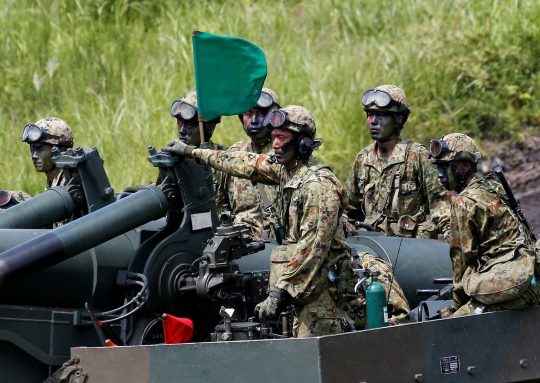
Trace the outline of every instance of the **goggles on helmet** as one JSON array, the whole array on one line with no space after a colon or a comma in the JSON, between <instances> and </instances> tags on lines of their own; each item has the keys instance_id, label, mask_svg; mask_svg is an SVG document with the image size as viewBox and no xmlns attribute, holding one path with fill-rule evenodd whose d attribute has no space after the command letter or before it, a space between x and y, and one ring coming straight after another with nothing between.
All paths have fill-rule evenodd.
<instances>
[{"instance_id":1,"label":"goggles on helmet","mask_svg":"<svg viewBox=\"0 0 540 383\"><path fill-rule=\"evenodd\" d=\"M270 94L263 91L260 96L256 104L257 107L262 108L270 108L274 102L274 101L271 95Z\"/></svg>"},{"instance_id":2,"label":"goggles on helmet","mask_svg":"<svg viewBox=\"0 0 540 383\"><path fill-rule=\"evenodd\" d=\"M268 112L263 122L263 128L269 125L273 128L281 128L286 129L289 125L302 126L293 122L292 122L284 111L276 109L273 109Z\"/></svg>"},{"instance_id":3,"label":"goggles on helmet","mask_svg":"<svg viewBox=\"0 0 540 383\"><path fill-rule=\"evenodd\" d=\"M39 142L43 138L48 138L59 139L61 136L51 135L46 132L40 127L36 125L32 124L27 124L24 129L22 136L22 142L33 143Z\"/></svg>"},{"instance_id":4,"label":"goggles on helmet","mask_svg":"<svg viewBox=\"0 0 540 383\"><path fill-rule=\"evenodd\" d=\"M13 204L17 204L19 203L15 198L14 199L10 193L4 190L1 190L0 193L0 207L3 207L7 205L11 202Z\"/></svg>"},{"instance_id":5,"label":"goggles on helmet","mask_svg":"<svg viewBox=\"0 0 540 383\"><path fill-rule=\"evenodd\" d=\"M396 106L401 107L401 103L397 102L398 101L393 100L389 93L385 91L376 89L368 89L362 97L362 103L365 108L373 104L380 108L386 108L393 104L398 105Z\"/></svg>"},{"instance_id":6,"label":"goggles on helmet","mask_svg":"<svg viewBox=\"0 0 540 383\"><path fill-rule=\"evenodd\" d=\"M446 141L441 139L442 140L431 140L430 143L429 150L429 154L428 158L434 158L436 159L444 157L449 153L455 152L454 151L450 150L447 142Z\"/></svg>"},{"instance_id":7,"label":"goggles on helmet","mask_svg":"<svg viewBox=\"0 0 540 383\"><path fill-rule=\"evenodd\" d=\"M181 100L175 100L171 106L170 112L172 116L177 118L181 118L185 120L190 120L195 117L197 113L197 109L196 107Z\"/></svg>"}]
</instances>

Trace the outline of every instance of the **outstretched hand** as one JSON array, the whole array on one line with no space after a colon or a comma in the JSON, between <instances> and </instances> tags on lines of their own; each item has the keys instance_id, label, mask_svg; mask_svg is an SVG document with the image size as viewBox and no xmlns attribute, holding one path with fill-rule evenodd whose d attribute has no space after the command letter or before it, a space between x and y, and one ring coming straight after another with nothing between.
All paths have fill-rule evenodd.
<instances>
[{"instance_id":1,"label":"outstretched hand","mask_svg":"<svg viewBox=\"0 0 540 383\"><path fill-rule=\"evenodd\" d=\"M187 145L187 144L177 139L169 143L168 144L167 146L162 148L161 150L180 157L190 157L192 152L196 147L191 145Z\"/></svg>"}]
</instances>

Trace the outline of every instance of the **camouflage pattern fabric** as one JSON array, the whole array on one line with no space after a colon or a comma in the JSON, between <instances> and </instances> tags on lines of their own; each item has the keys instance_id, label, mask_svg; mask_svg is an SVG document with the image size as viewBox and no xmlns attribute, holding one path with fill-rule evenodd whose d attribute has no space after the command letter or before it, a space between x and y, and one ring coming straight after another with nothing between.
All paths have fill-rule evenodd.
<instances>
[{"instance_id":1,"label":"camouflage pattern fabric","mask_svg":"<svg viewBox=\"0 0 540 383\"><path fill-rule=\"evenodd\" d=\"M66 182L66 180L62 169L58 169L57 173L51 182L50 183L47 179L46 186L45 191L46 191L51 188L57 186L65 186ZM65 219L67 220L57 222L53 224L53 229L61 226L68 223L70 219Z\"/></svg>"},{"instance_id":2,"label":"camouflage pattern fabric","mask_svg":"<svg viewBox=\"0 0 540 383\"><path fill-rule=\"evenodd\" d=\"M228 185L235 189L226 194L227 183L231 178L225 173L212 168L216 198L217 211L218 215L222 212L223 205L228 204L232 213L234 214L234 222L238 224L244 224L250 232L250 235L256 239L260 239L262 235L263 225L263 215L260 203L260 197L257 190L249 180L243 179L235 178L234 186ZM209 149L214 150L226 150L226 147L209 141Z\"/></svg>"},{"instance_id":3,"label":"camouflage pattern fabric","mask_svg":"<svg viewBox=\"0 0 540 383\"><path fill-rule=\"evenodd\" d=\"M340 311L333 300L324 298L321 294L328 294L328 263L332 259L348 252L342 225L337 223L347 202L345 191L339 181L327 166L312 157L291 175L271 157L261 154L242 152L226 152L195 149L192 154L215 168L228 173L234 176L248 178L253 181L279 185L280 195L278 199L280 216L286 230L285 244L274 249L271 256L270 290L283 290L289 293L300 321L308 324L308 312L319 310L330 312ZM333 333L334 329L323 325L309 327L309 331L298 330L298 336L315 336ZM320 307L316 303L320 299L329 306Z\"/></svg>"},{"instance_id":4,"label":"camouflage pattern fabric","mask_svg":"<svg viewBox=\"0 0 540 383\"><path fill-rule=\"evenodd\" d=\"M475 309L478 303L468 297L463 288L463 277L467 268L484 264L491 259L503 256L514 250L520 242L532 246L532 240L515 215L504 200L506 196L502 187L493 177L486 177L479 179L473 178L469 184L451 203L450 230L450 253L453 269L454 292L453 297L453 306L456 310L466 305L453 316L466 315ZM520 298L505 302L486 306L486 311L493 311L503 309L519 309L537 306L540 302L540 288L530 286Z\"/></svg>"},{"instance_id":5,"label":"camouflage pattern fabric","mask_svg":"<svg viewBox=\"0 0 540 383\"><path fill-rule=\"evenodd\" d=\"M18 203L20 203L27 200L31 198L32 197L28 194L22 191L6 191L11 195L12 199L16 201ZM11 203L11 202L6 205L1 207L0 208L0 212L1 212L6 209L15 205L15 204Z\"/></svg>"},{"instance_id":6,"label":"camouflage pattern fabric","mask_svg":"<svg viewBox=\"0 0 540 383\"><path fill-rule=\"evenodd\" d=\"M293 324L293 336L299 338L303 338L333 334L338 334L342 332L342 321L343 313L337 307L328 290L323 290L316 300L305 305L294 305L295 317Z\"/></svg>"},{"instance_id":7,"label":"camouflage pattern fabric","mask_svg":"<svg viewBox=\"0 0 540 383\"><path fill-rule=\"evenodd\" d=\"M216 203L219 211L225 203L231 206L231 210L235 215L235 222L241 222L247 226L254 236L263 232L269 233L269 237L273 239L273 231L270 225L272 221L271 211L265 210L264 202L260 194L259 188L250 181L242 178L234 177L226 173L222 172L216 189ZM237 142L230 147L228 151L237 151L254 152L252 142ZM274 185L261 185L270 203L276 201L277 195L277 187ZM262 154L271 155L274 153L270 142L262 148Z\"/></svg>"},{"instance_id":8,"label":"camouflage pattern fabric","mask_svg":"<svg viewBox=\"0 0 540 383\"><path fill-rule=\"evenodd\" d=\"M428 151L422 144L413 143L409 150L406 164L405 159L407 140L400 136L390 158L381 160L377 155L377 142L372 144L358 153L345 185L349 199L348 216L352 219L366 222L385 234L410 237L430 237L437 226L440 233L447 237L449 233L449 204L452 194L445 189L438 179L438 173L436 167L427 159ZM397 218L392 215L392 203L395 190L392 176L396 166L395 177L399 177L399 186L397 210Z\"/></svg>"},{"instance_id":9,"label":"camouflage pattern fabric","mask_svg":"<svg viewBox=\"0 0 540 383\"><path fill-rule=\"evenodd\" d=\"M57 146L70 148L73 147L74 140L71 128L66 122L58 118L54 117L47 117L36 122L35 125L41 128L44 132L57 137L49 137L45 138L42 142L48 143L52 145L57 145Z\"/></svg>"},{"instance_id":10,"label":"camouflage pattern fabric","mask_svg":"<svg viewBox=\"0 0 540 383\"><path fill-rule=\"evenodd\" d=\"M47 181L45 191L53 187L58 186L65 186L66 182L64 174L62 169L59 169L53 180L49 182L47 179Z\"/></svg>"},{"instance_id":11,"label":"camouflage pattern fabric","mask_svg":"<svg viewBox=\"0 0 540 383\"><path fill-rule=\"evenodd\" d=\"M359 252L362 268L380 272L380 274L377 279L383 286L387 293L389 325L401 324L410 322L410 308L407 300L397 280L393 275L393 270L390 264L381 258L365 252ZM344 307L345 311L354 322L354 325L357 330L365 328L367 316L366 309L366 300L363 290L357 298L348 302ZM371 283L372 278L366 279L366 287Z\"/></svg>"}]
</instances>

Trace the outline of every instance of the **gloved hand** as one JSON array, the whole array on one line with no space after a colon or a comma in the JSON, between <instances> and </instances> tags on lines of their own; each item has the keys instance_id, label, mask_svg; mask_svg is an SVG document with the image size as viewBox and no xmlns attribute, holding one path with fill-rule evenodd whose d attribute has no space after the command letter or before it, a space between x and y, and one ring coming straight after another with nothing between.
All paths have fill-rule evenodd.
<instances>
[{"instance_id":1,"label":"gloved hand","mask_svg":"<svg viewBox=\"0 0 540 383\"><path fill-rule=\"evenodd\" d=\"M166 146L168 147L163 147L161 150L180 157L190 157L193 150L196 149L196 146L188 145L178 139L171 142Z\"/></svg>"},{"instance_id":2,"label":"gloved hand","mask_svg":"<svg viewBox=\"0 0 540 383\"><path fill-rule=\"evenodd\" d=\"M254 310L256 315L258 314L259 318L265 317L268 318L275 318L277 310L279 303L279 299L275 297L269 296L266 300L256 305L255 310Z\"/></svg>"}]
</instances>

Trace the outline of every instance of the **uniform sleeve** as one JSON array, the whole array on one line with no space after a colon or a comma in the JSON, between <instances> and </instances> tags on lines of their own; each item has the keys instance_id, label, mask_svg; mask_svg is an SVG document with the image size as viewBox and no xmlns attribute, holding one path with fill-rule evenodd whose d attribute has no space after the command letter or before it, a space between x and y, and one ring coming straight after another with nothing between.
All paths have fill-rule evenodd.
<instances>
[{"instance_id":1,"label":"uniform sleeve","mask_svg":"<svg viewBox=\"0 0 540 383\"><path fill-rule=\"evenodd\" d=\"M362 161L362 155L358 154L354 162L350 172L345 183L345 189L349 200L349 204L347 208L347 216L352 220L359 221L363 221L365 217L362 210L363 198L363 190L360 190L359 183L360 183L359 176L360 170L363 166Z\"/></svg>"},{"instance_id":2,"label":"uniform sleeve","mask_svg":"<svg viewBox=\"0 0 540 383\"><path fill-rule=\"evenodd\" d=\"M457 196L451 204L450 229L450 256L452 261L454 290L453 295L453 305L456 310L470 300L463 290L462 279L466 269L474 264L479 254L479 237L487 222L487 218L486 213L482 206L475 203L466 196Z\"/></svg>"},{"instance_id":3,"label":"uniform sleeve","mask_svg":"<svg viewBox=\"0 0 540 383\"><path fill-rule=\"evenodd\" d=\"M327 263L331 244L340 216L341 201L335 187L331 182L322 180L324 182L309 182L304 185L304 189L301 196L303 208L303 214L300 220L300 238L296 244L286 269L275 284L278 289L286 290L292 297L303 298L305 293L309 294L310 289L315 287L316 278L320 276L320 268Z\"/></svg>"},{"instance_id":4,"label":"uniform sleeve","mask_svg":"<svg viewBox=\"0 0 540 383\"><path fill-rule=\"evenodd\" d=\"M218 151L207 149L193 149L193 156L199 159L213 168L237 177L246 178L250 180L267 184L279 184L279 176L281 165L273 162L270 156L248 152L238 151Z\"/></svg>"},{"instance_id":5,"label":"uniform sleeve","mask_svg":"<svg viewBox=\"0 0 540 383\"><path fill-rule=\"evenodd\" d=\"M427 156L420 156L421 175L423 184L425 187L425 193L429 204L430 214L432 217L433 221L438 227L439 233L443 235L448 243L450 232L450 203L453 194L444 187L440 182L436 166L430 162Z\"/></svg>"}]
</instances>

